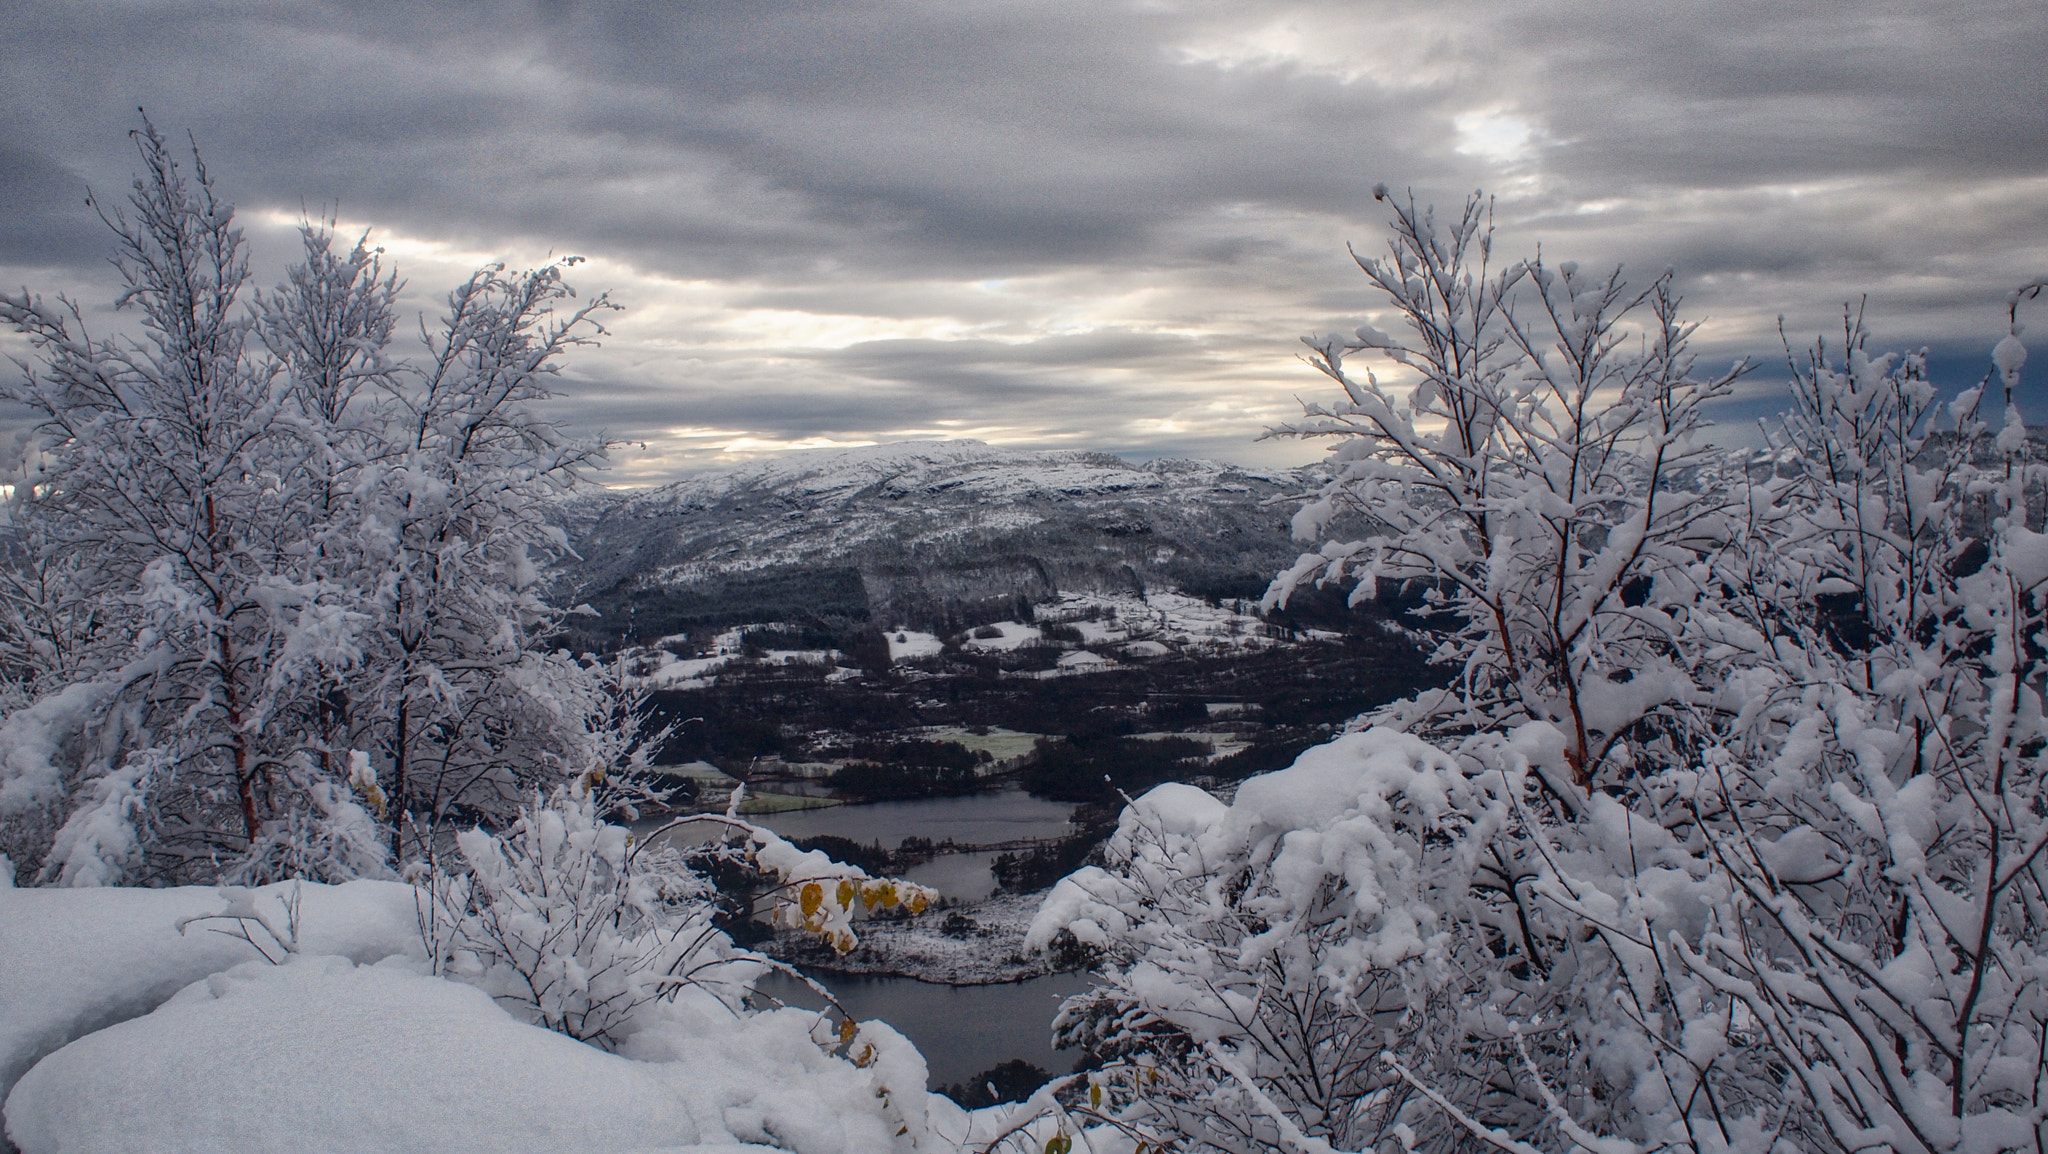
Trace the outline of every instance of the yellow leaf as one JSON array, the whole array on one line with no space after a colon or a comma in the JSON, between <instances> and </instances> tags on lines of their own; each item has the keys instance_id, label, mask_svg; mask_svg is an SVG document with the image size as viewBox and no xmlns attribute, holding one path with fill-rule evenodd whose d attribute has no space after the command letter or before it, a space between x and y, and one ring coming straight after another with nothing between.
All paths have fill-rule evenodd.
<instances>
[{"instance_id":1,"label":"yellow leaf","mask_svg":"<svg viewBox=\"0 0 2048 1154\"><path fill-rule=\"evenodd\" d=\"M897 904L898 898L896 888L893 883L884 883L880 890L879 901L885 907L893 907Z\"/></svg>"},{"instance_id":2,"label":"yellow leaf","mask_svg":"<svg viewBox=\"0 0 2048 1154\"><path fill-rule=\"evenodd\" d=\"M909 907L913 914L921 914L927 906L927 898L923 892L918 892L912 897Z\"/></svg>"},{"instance_id":3,"label":"yellow leaf","mask_svg":"<svg viewBox=\"0 0 2048 1154\"><path fill-rule=\"evenodd\" d=\"M849 909L854 898L858 893L858 888L850 879L841 879L838 884L837 891L837 901L842 910Z\"/></svg>"},{"instance_id":4,"label":"yellow leaf","mask_svg":"<svg viewBox=\"0 0 2048 1154\"><path fill-rule=\"evenodd\" d=\"M842 1043L851 1043L857 1031L857 1025L850 1017L842 1020L839 1026L838 1033Z\"/></svg>"},{"instance_id":5,"label":"yellow leaf","mask_svg":"<svg viewBox=\"0 0 2048 1154\"><path fill-rule=\"evenodd\" d=\"M1089 1093L1091 1108L1100 1109L1102 1102L1102 1087L1098 1084L1091 1084Z\"/></svg>"},{"instance_id":6,"label":"yellow leaf","mask_svg":"<svg viewBox=\"0 0 2048 1154\"><path fill-rule=\"evenodd\" d=\"M823 898L823 889L817 882L808 882L800 889L800 906L803 913L807 918L816 913L822 904Z\"/></svg>"}]
</instances>

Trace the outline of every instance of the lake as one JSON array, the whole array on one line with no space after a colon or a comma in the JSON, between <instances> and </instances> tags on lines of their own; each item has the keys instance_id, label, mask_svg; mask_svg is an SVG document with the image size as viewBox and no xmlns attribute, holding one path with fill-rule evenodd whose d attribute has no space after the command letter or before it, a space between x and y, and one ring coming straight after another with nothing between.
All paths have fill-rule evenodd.
<instances>
[{"instance_id":1,"label":"lake","mask_svg":"<svg viewBox=\"0 0 2048 1154\"><path fill-rule=\"evenodd\" d=\"M832 992L855 1020L883 1020L916 1044L928 1064L930 1089L964 1081L1011 1058L1021 1058L1059 1076L1070 1071L1080 1051L1054 1049L1050 1042L1051 1023L1062 999L1088 988L1089 976L1083 973L1053 974L1015 983L956 987L894 976L848 975L812 975ZM783 974L771 973L756 983L757 991L791 1005L820 1010L827 1003L807 987Z\"/></svg>"},{"instance_id":2,"label":"lake","mask_svg":"<svg viewBox=\"0 0 2048 1154\"><path fill-rule=\"evenodd\" d=\"M857 1020L884 1020L914 1042L927 1059L931 1088L962 1082L1002 1062L1019 1057L1058 1075L1069 1072L1078 1054L1052 1049L1050 1024L1062 998L1088 988L1087 974L1053 974L1008 984L953 986L897 976L814 974ZM849 805L755 816L749 819L790 838L830 835L894 850L908 836L973 845L1065 836L1074 805L1037 799L1017 788L959 797ZM977 902L993 893L992 852L942 855L907 872L907 877L958 901ZM796 980L772 972L756 985L760 993L799 1007L823 1008L823 1000ZM691 836L712 836L716 827L704 826Z\"/></svg>"},{"instance_id":3,"label":"lake","mask_svg":"<svg viewBox=\"0 0 2048 1154\"><path fill-rule=\"evenodd\" d=\"M752 819L786 837L798 838L829 834L864 844L876 842L893 851L906 837L921 837L936 843L950 839L961 844L991 844L1029 838L1053 838L1069 833L1073 804L1038 799L1017 788L959 797L871 803L765 815ZM979 902L993 895L996 884L989 868L995 852L942 855L907 871L903 876L960 902Z\"/></svg>"},{"instance_id":4,"label":"lake","mask_svg":"<svg viewBox=\"0 0 2048 1154\"><path fill-rule=\"evenodd\" d=\"M1058 837L1070 831L1068 822L1075 805L1036 798L1020 789L1013 788L967 796L859 804L765 815L752 819L788 838L828 835L844 837L862 844L877 842L892 850L905 838L915 836L938 842L950 839L960 843L985 844L1028 838Z\"/></svg>"}]
</instances>

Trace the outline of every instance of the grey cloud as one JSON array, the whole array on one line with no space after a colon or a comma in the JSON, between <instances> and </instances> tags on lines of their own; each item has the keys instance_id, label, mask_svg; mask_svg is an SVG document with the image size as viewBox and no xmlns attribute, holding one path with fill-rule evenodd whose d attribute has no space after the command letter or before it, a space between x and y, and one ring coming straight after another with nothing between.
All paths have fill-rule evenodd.
<instances>
[{"instance_id":1,"label":"grey cloud","mask_svg":"<svg viewBox=\"0 0 2048 1154\"><path fill-rule=\"evenodd\" d=\"M10 211L0 212L0 262L35 267L82 265L105 257L105 230L84 207L84 182L62 164L38 152L0 142L0 205L12 206Z\"/></svg>"},{"instance_id":2,"label":"grey cloud","mask_svg":"<svg viewBox=\"0 0 2048 1154\"><path fill-rule=\"evenodd\" d=\"M1502 246L1641 270L1676 264L1714 358L1752 352L1777 311L1802 333L1866 290L1886 332L1966 349L1980 343L2005 282L2048 266L2048 121L2040 116L2048 11L2037 3L1836 5L1656 0L1621 8L1567 2L1093 5L1021 0L902 3L428 3L361 9L287 3L250 11L195 2L44 7L0 49L0 273L49 266L100 278L100 228L79 202L81 185L125 186L134 104L146 104L166 131L194 130L228 196L249 208L332 203L389 231L491 252L538 243L717 288L712 308L949 324L1005 338L863 340L841 349L740 345L698 310L658 335L637 329L577 363L575 419L629 438L681 426L855 439L949 420L1151 453L1227 444L1208 417L1144 425L1241 390L1246 414L1270 412L1319 387L1292 359L1297 334L1350 327L1378 307L1341 245L1375 249L1383 214L1364 191L1380 179L1449 207L1475 185L1500 191ZM1459 135L1459 116L1487 111L1526 118L1534 132L1528 155L1489 157ZM1085 336L1059 335L1046 294L1135 302ZM1258 54L1263 37L1291 19L1307 55ZM1013 295L962 293L963 281L1042 281ZM1194 59L1181 50L1195 42L1244 50L1243 59Z\"/></svg>"}]
</instances>

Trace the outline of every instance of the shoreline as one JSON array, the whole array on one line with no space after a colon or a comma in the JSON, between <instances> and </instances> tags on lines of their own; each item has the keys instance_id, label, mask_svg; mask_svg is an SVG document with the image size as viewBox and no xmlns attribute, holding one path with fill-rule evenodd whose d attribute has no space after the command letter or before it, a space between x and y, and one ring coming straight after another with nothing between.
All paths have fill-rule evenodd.
<instances>
[{"instance_id":1,"label":"shoreline","mask_svg":"<svg viewBox=\"0 0 2048 1154\"><path fill-rule=\"evenodd\" d=\"M783 930L757 947L762 953L808 972L839 975L903 977L938 985L967 986L1011 984L1057 972L1045 954L1026 954L1022 939L1043 897L1042 893L1000 894L982 902L927 912L910 919L859 922L860 945L844 956L798 931ZM955 934L941 929L956 916L968 924L954 920Z\"/></svg>"}]
</instances>

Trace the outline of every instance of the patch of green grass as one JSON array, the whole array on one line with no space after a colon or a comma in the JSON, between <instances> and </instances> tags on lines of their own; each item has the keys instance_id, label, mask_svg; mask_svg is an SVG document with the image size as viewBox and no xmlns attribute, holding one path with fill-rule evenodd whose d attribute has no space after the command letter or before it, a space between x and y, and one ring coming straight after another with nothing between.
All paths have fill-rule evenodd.
<instances>
[{"instance_id":1,"label":"patch of green grass","mask_svg":"<svg viewBox=\"0 0 2048 1154\"><path fill-rule=\"evenodd\" d=\"M927 740L953 742L975 751L988 751L997 762L1007 762L1032 752L1039 737L1044 735L1020 732L992 726L985 734L976 734L966 727L946 726L923 729L917 735Z\"/></svg>"},{"instance_id":2,"label":"patch of green grass","mask_svg":"<svg viewBox=\"0 0 2048 1154\"><path fill-rule=\"evenodd\" d=\"M820 797L809 797L769 792L754 793L750 792L738 808L741 815L758 815L835 806L842 803L837 799Z\"/></svg>"}]
</instances>

